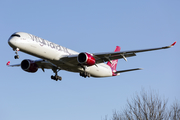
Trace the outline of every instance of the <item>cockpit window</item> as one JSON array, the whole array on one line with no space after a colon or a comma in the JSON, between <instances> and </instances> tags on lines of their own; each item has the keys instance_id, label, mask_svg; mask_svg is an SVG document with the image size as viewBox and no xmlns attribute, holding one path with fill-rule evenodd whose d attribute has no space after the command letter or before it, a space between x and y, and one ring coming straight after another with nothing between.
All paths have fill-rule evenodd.
<instances>
[{"instance_id":1,"label":"cockpit window","mask_svg":"<svg viewBox=\"0 0 180 120\"><path fill-rule=\"evenodd\" d=\"M14 34L10 36L12 37L16 36L17 37L22 37L18 34Z\"/></svg>"}]
</instances>

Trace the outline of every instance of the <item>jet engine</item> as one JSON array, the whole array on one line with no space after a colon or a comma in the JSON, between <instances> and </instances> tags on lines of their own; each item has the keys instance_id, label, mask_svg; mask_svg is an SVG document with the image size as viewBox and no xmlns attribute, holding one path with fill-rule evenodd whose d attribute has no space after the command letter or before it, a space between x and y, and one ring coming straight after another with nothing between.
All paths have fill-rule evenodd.
<instances>
[{"instance_id":1,"label":"jet engine","mask_svg":"<svg viewBox=\"0 0 180 120\"><path fill-rule=\"evenodd\" d=\"M96 63L95 59L91 54L84 52L83 52L79 54L77 58L77 59L80 64L91 66L95 64Z\"/></svg>"},{"instance_id":2,"label":"jet engine","mask_svg":"<svg viewBox=\"0 0 180 120\"><path fill-rule=\"evenodd\" d=\"M38 69L38 67L36 63L35 62L35 61L27 59L23 60L21 63L21 67L24 71L33 73L37 71Z\"/></svg>"}]
</instances>

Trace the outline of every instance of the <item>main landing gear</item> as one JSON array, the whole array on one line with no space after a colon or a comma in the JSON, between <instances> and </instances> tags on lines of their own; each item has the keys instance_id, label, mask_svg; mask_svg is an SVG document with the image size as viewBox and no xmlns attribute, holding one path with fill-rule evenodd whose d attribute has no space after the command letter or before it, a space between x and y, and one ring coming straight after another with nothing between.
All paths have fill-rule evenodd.
<instances>
[{"instance_id":1,"label":"main landing gear","mask_svg":"<svg viewBox=\"0 0 180 120\"><path fill-rule=\"evenodd\" d=\"M84 77L84 78L92 76L87 72L85 72L86 68L87 67L82 65L82 64L78 65L81 66L83 69L84 70L80 72L80 76Z\"/></svg>"},{"instance_id":2,"label":"main landing gear","mask_svg":"<svg viewBox=\"0 0 180 120\"><path fill-rule=\"evenodd\" d=\"M62 79L63 78L57 75L53 76L52 74L51 79L58 81L59 79L61 82Z\"/></svg>"},{"instance_id":3,"label":"main landing gear","mask_svg":"<svg viewBox=\"0 0 180 120\"><path fill-rule=\"evenodd\" d=\"M15 50L15 54L17 54L13 57L16 59L19 59L19 55L18 54L19 48L17 48Z\"/></svg>"},{"instance_id":4,"label":"main landing gear","mask_svg":"<svg viewBox=\"0 0 180 120\"><path fill-rule=\"evenodd\" d=\"M51 79L58 81L58 80L61 81L62 79L62 77L58 76L57 73L58 71L59 73L60 69L56 69L52 71L56 74L55 75L54 77L52 74Z\"/></svg>"},{"instance_id":5,"label":"main landing gear","mask_svg":"<svg viewBox=\"0 0 180 120\"><path fill-rule=\"evenodd\" d=\"M80 72L80 76L85 77L83 78L90 77L90 74L86 72Z\"/></svg>"}]
</instances>

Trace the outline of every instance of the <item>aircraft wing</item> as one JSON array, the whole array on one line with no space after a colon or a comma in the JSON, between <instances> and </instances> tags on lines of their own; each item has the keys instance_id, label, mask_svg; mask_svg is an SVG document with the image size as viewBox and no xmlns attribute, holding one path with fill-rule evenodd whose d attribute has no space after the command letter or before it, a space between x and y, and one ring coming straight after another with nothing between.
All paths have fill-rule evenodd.
<instances>
[{"instance_id":1,"label":"aircraft wing","mask_svg":"<svg viewBox=\"0 0 180 120\"><path fill-rule=\"evenodd\" d=\"M37 64L38 68L41 68L44 71L44 69L57 69L57 67L53 64L51 62L41 59L40 60L35 60L35 61L29 60L30 61L34 63ZM19 64L10 65L10 61L8 61L6 65L10 67L18 67L21 66L21 63ZM28 60L28 59L27 59Z\"/></svg>"},{"instance_id":2,"label":"aircraft wing","mask_svg":"<svg viewBox=\"0 0 180 120\"><path fill-rule=\"evenodd\" d=\"M173 47L176 43L175 41L174 43L169 46L154 48L149 49L133 50L127 51L113 52L97 53L90 54L95 58L96 62L96 64L105 62L117 59L122 59L122 58L127 61L126 57L129 57L136 56L136 53L143 52L152 51L156 50L165 49ZM79 55L69 55L71 56L67 56L60 59L62 62L70 64L79 64L77 60L77 56Z\"/></svg>"},{"instance_id":3,"label":"aircraft wing","mask_svg":"<svg viewBox=\"0 0 180 120\"><path fill-rule=\"evenodd\" d=\"M112 60L118 59L122 59L122 58L127 61L126 57L129 57L136 56L136 53L143 52L152 51L157 50L170 48L176 44L176 42L175 42L169 46L162 47L156 48L146 49L136 50L124 51L116 52L102 53L94 53L93 55L96 60L97 63L105 61L103 62L106 62Z\"/></svg>"},{"instance_id":4,"label":"aircraft wing","mask_svg":"<svg viewBox=\"0 0 180 120\"><path fill-rule=\"evenodd\" d=\"M10 67L18 67L22 65L20 64L18 64L10 65L10 61L8 61L6 65Z\"/></svg>"}]
</instances>

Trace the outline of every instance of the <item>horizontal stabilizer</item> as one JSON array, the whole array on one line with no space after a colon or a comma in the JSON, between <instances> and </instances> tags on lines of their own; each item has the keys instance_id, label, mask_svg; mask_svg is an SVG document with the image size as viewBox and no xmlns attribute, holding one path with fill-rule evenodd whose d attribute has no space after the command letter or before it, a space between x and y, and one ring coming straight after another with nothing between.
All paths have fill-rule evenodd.
<instances>
[{"instance_id":1,"label":"horizontal stabilizer","mask_svg":"<svg viewBox=\"0 0 180 120\"><path fill-rule=\"evenodd\" d=\"M132 71L138 70L142 70L142 68L137 68L133 69L131 69L125 70L117 71L114 73L120 73Z\"/></svg>"}]
</instances>

